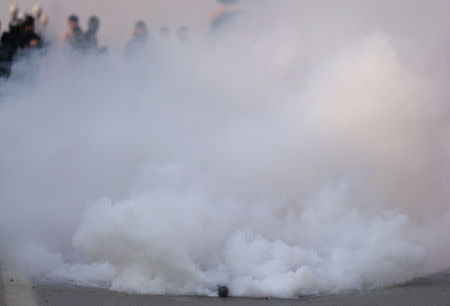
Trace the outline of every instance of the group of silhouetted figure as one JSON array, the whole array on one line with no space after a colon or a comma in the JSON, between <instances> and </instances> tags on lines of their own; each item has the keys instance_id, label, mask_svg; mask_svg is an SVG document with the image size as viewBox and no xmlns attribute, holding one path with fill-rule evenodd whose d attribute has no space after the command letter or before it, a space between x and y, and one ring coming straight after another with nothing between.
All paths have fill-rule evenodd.
<instances>
[{"instance_id":1,"label":"group of silhouetted figure","mask_svg":"<svg viewBox=\"0 0 450 306\"><path fill-rule=\"evenodd\" d=\"M91 16L88 21L87 31L83 32L79 24L79 20L78 16L74 15L70 15L68 19L68 29L61 35L60 40L65 43L66 46L74 50L82 51L86 51L103 52L107 50L98 46L98 40L97 35L100 25L100 19L96 16Z\"/></svg>"},{"instance_id":2,"label":"group of silhouetted figure","mask_svg":"<svg viewBox=\"0 0 450 306\"><path fill-rule=\"evenodd\" d=\"M56 44L56 39L51 39L48 35L48 16L43 11L39 4L35 5L32 10L32 14L25 14L20 12L17 6L13 4L10 7L10 15L11 19L6 30L1 34L0 53L0 77L9 77L12 71L13 63L33 52L40 54L45 54L50 46ZM66 52L71 52L77 54L104 54L108 52L107 48L99 45L98 34L100 26L100 19L96 16L89 17L86 30L83 30L78 16L73 14L68 17L67 22L67 30L59 36L59 43ZM138 55L145 51L147 46L155 44L144 21L137 21L131 39L127 42L124 52L126 56L133 56ZM186 45L191 42L191 35L189 26L183 26L178 28L175 34L178 41ZM228 18L227 11L225 10L227 2L232 0L217 0L223 4L223 6L211 21L211 26L217 26L222 23L224 18ZM161 27L159 31L160 39L164 40L168 40L170 36L170 31L168 27ZM1 32L1 22L0 24L0 34Z\"/></svg>"},{"instance_id":3,"label":"group of silhouetted figure","mask_svg":"<svg viewBox=\"0 0 450 306\"><path fill-rule=\"evenodd\" d=\"M27 53L28 50L39 49L44 48L44 43L41 33L47 25L48 17L37 4L33 9L33 14L19 14L19 11L16 5L11 5L10 10L11 22L10 20L8 30L1 35L0 48L0 76L4 76L8 77L11 73L11 66L14 59Z\"/></svg>"}]
</instances>

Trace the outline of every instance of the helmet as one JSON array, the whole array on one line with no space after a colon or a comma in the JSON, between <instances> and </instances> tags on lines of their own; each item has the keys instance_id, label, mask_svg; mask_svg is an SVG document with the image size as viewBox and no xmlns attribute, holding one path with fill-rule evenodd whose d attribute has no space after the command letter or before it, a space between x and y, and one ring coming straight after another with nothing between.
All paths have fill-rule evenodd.
<instances>
[{"instance_id":1,"label":"helmet","mask_svg":"<svg viewBox=\"0 0 450 306\"><path fill-rule=\"evenodd\" d=\"M26 15L26 16L23 22L23 26L25 27L30 26L34 26L35 22L35 21L34 17L30 15Z\"/></svg>"},{"instance_id":2,"label":"helmet","mask_svg":"<svg viewBox=\"0 0 450 306\"><path fill-rule=\"evenodd\" d=\"M135 26L135 34L140 33L144 35L147 35L148 31L146 23L143 21L141 20L137 22Z\"/></svg>"},{"instance_id":3,"label":"helmet","mask_svg":"<svg viewBox=\"0 0 450 306\"><path fill-rule=\"evenodd\" d=\"M77 16L73 14L69 16L68 19L69 22L79 22L79 20L78 16Z\"/></svg>"},{"instance_id":4,"label":"helmet","mask_svg":"<svg viewBox=\"0 0 450 306\"><path fill-rule=\"evenodd\" d=\"M144 21L140 20L136 22L136 26L134 27L139 28L143 29L146 28L146 23Z\"/></svg>"}]
</instances>

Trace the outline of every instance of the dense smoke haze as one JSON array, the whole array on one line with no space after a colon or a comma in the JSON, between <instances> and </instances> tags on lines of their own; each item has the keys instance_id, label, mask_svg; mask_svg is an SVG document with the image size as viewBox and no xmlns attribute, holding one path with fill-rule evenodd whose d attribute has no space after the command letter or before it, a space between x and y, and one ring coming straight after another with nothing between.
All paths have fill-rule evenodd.
<instances>
[{"instance_id":1,"label":"dense smoke haze","mask_svg":"<svg viewBox=\"0 0 450 306\"><path fill-rule=\"evenodd\" d=\"M267 1L252 3L243 17L223 33L196 34L191 45L159 44L138 58L123 58L119 42L107 56L70 57L53 47L44 59L17 63L11 79L0 85L0 261L9 269L21 269L38 280L66 281L138 293L214 295L218 284L228 284L232 295L288 297L369 289L403 283L420 276L450 268L449 131L450 22L448 1L344 1ZM193 2L184 13L196 20L200 5ZM106 9L98 15L111 18ZM66 9L68 2L57 2Z\"/></svg>"}]
</instances>

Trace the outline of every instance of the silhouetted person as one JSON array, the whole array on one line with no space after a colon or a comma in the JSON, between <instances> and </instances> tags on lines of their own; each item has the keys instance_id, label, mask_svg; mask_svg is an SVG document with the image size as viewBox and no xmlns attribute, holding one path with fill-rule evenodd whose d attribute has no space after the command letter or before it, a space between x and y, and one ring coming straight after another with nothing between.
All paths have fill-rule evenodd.
<instances>
[{"instance_id":1,"label":"silhouetted person","mask_svg":"<svg viewBox=\"0 0 450 306\"><path fill-rule=\"evenodd\" d=\"M9 59L9 53L8 46L4 44L3 43L3 36L8 32L6 32L1 36L2 40L0 43L0 78L5 77L9 77L10 73L11 63ZM0 34L1 32L1 23L0 25Z\"/></svg>"},{"instance_id":2,"label":"silhouetted person","mask_svg":"<svg viewBox=\"0 0 450 306\"><path fill-rule=\"evenodd\" d=\"M240 0L218 0L221 6L211 17L211 31L216 33L228 28L233 25L239 20L246 14L246 10L242 8L239 4Z\"/></svg>"},{"instance_id":3,"label":"silhouetted person","mask_svg":"<svg viewBox=\"0 0 450 306\"><path fill-rule=\"evenodd\" d=\"M83 37L84 43L85 48L90 49L98 49L98 39L97 34L100 26L100 22L97 16L91 16L88 21L88 27L86 32Z\"/></svg>"},{"instance_id":4,"label":"silhouetted person","mask_svg":"<svg viewBox=\"0 0 450 306\"><path fill-rule=\"evenodd\" d=\"M20 37L18 41L18 46L23 49L34 48L40 48L42 45L40 36L35 33L35 20L33 16L28 15L25 19L22 26Z\"/></svg>"},{"instance_id":5,"label":"silhouetted person","mask_svg":"<svg viewBox=\"0 0 450 306\"><path fill-rule=\"evenodd\" d=\"M177 31L177 36L178 40L184 44L188 44L192 42L191 41L190 28L186 26L181 26Z\"/></svg>"},{"instance_id":6,"label":"silhouetted person","mask_svg":"<svg viewBox=\"0 0 450 306\"><path fill-rule=\"evenodd\" d=\"M170 32L168 27L161 27L160 29L159 36L161 40L165 40L165 41L170 39Z\"/></svg>"},{"instance_id":7,"label":"silhouetted person","mask_svg":"<svg viewBox=\"0 0 450 306\"><path fill-rule=\"evenodd\" d=\"M177 31L177 36L178 40L184 44L190 44L191 42L191 29L187 26L181 26Z\"/></svg>"},{"instance_id":8,"label":"silhouetted person","mask_svg":"<svg viewBox=\"0 0 450 306\"><path fill-rule=\"evenodd\" d=\"M19 47L19 41L21 37L21 33L23 24L23 21L17 20L17 19L10 22L9 27L9 31L3 33L1 37L0 52L0 76L9 77L11 73L12 62L14 58Z\"/></svg>"},{"instance_id":9,"label":"silhouetted person","mask_svg":"<svg viewBox=\"0 0 450 306\"><path fill-rule=\"evenodd\" d=\"M61 35L61 41L65 43L73 49L75 50L79 49L83 47L83 33L79 25L79 18L75 15L70 15L68 19L68 28L66 32Z\"/></svg>"},{"instance_id":10,"label":"silhouetted person","mask_svg":"<svg viewBox=\"0 0 450 306\"><path fill-rule=\"evenodd\" d=\"M133 33L133 37L128 42L126 46L125 53L126 55L131 56L141 54L143 50L147 47L149 42L150 42L150 38L148 32L147 25L142 21L138 21L135 26L134 32Z\"/></svg>"},{"instance_id":11,"label":"silhouetted person","mask_svg":"<svg viewBox=\"0 0 450 306\"><path fill-rule=\"evenodd\" d=\"M10 22L9 27L9 31L3 33L1 39L1 43L2 49L7 50L8 56L8 60L12 61L13 57L19 46L19 40L21 36L22 26L22 22L18 20L15 20Z\"/></svg>"},{"instance_id":12,"label":"silhouetted person","mask_svg":"<svg viewBox=\"0 0 450 306\"><path fill-rule=\"evenodd\" d=\"M96 54L103 54L107 52L107 48L103 46L99 46L98 43L98 33L100 26L100 22L99 18L95 16L91 16L88 21L88 28L86 32L84 33L83 38L83 47L84 51L85 51Z\"/></svg>"}]
</instances>

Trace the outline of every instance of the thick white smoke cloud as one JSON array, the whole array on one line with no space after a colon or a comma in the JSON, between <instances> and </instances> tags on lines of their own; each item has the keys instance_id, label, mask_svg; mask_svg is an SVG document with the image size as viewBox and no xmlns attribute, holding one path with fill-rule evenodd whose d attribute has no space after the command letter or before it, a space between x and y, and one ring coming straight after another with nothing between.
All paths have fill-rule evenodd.
<instances>
[{"instance_id":1,"label":"thick white smoke cloud","mask_svg":"<svg viewBox=\"0 0 450 306\"><path fill-rule=\"evenodd\" d=\"M134 61L112 54L106 58L71 59L53 54L40 64L40 77L30 81L15 80L2 87L3 102L0 106L0 206L0 259L9 266L19 266L38 277L75 280L84 283L105 284L113 289L145 293L175 293L212 294L218 283L228 284L233 295L285 297L387 286L450 267L448 188L447 104L449 91L446 85L449 69L437 54L445 37L435 34L446 3L420 4L427 21L437 20L425 27L412 15L400 16L401 8L380 2L376 12L370 3L347 1L339 9L329 4L286 4L290 14L267 3L237 30L217 41L208 41L168 50L161 47ZM424 47L422 30L432 33ZM412 7L403 2L404 13Z\"/></svg>"}]
</instances>

